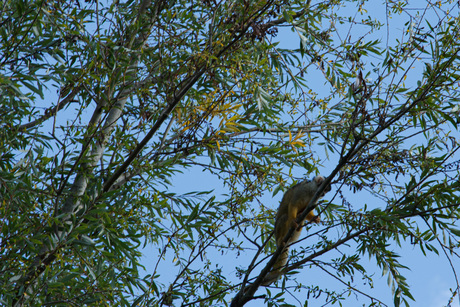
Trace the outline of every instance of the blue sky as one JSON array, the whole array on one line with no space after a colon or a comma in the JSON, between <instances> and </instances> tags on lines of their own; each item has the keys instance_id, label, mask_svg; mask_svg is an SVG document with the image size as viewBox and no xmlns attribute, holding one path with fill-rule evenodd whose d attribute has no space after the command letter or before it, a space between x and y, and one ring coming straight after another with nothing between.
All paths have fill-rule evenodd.
<instances>
[{"instance_id":1,"label":"blue sky","mask_svg":"<svg viewBox=\"0 0 460 307\"><path fill-rule=\"evenodd\" d=\"M392 245L391 246L401 257L401 263L408 266L411 270L402 270L411 288L416 301L412 306L429 307L437 307L446 306L451 296L449 289L456 287L455 278L448 260L439 247L440 256L430 253L425 257L420 251L409 244L403 244L402 248ZM371 35L364 40L380 39L383 45L393 45L396 39L401 39L405 28L404 23L412 21L418 12L422 12L426 4L424 1L415 1L410 12L414 15L403 14L399 16L395 15L388 19L386 15L386 8L383 2L379 1L367 7L369 16L379 18L385 25L380 32ZM198 169L190 169L175 177L174 181L176 189L174 191L178 193L213 189L216 195L226 192L216 179ZM391 291L387 283L387 276L381 276L381 271L372 259L362 259L370 275L375 271L373 288L362 286L358 275L354 283L356 287L366 293L379 299L389 306L393 305ZM344 287L319 269L304 267L296 277L307 285L322 285L329 288ZM235 259L233 254L221 254L216 253L214 257L220 257L222 260L224 272L237 283L238 279L235 276L235 264L244 267L248 266L254 255L254 251L248 250ZM299 44L299 37L289 29L280 29L279 35L273 40L280 40L280 48L297 48ZM349 200L354 201L356 206L368 205L370 209L378 206L373 198L367 197L366 193L354 194L349 190L346 194ZM154 251L156 247L147 247L144 251L143 263L148 273L153 272L152 260L156 261L157 255ZM281 192L274 197L268 192L261 197L264 204L276 210L282 197ZM163 282L168 283L179 269L165 264L158 272L165 277ZM369 300L360 294L356 298L350 297L342 306L360 306L364 304L369 304ZM329 165L319 169L322 175L327 176L335 165ZM326 87L321 81L310 78L308 82L315 82L310 86L316 88ZM359 26L354 26L352 30L354 35L358 36L366 34ZM309 299L309 306L321 306L324 300ZM266 306L261 299L247 303L247 306ZM425 16L435 22L438 18L432 9ZM300 305L296 299L286 294L286 301L296 305ZM452 258L452 266L460 270L460 262L458 258ZM421 72L420 67L414 67L411 73L415 76ZM460 307L458 295L450 307ZM344 27L339 35L344 36L351 29ZM332 191L324 198L330 200L336 187L332 186ZM344 8L350 11L352 16L356 11L356 7ZM302 170L297 170L296 177L303 177ZM257 293L259 295L265 293L263 286ZM298 297L302 303L305 298L302 294ZM327 163L335 163L333 158ZM459 138L458 131L453 133ZM374 61L383 61L383 57Z\"/></svg>"},{"instance_id":2,"label":"blue sky","mask_svg":"<svg viewBox=\"0 0 460 307\"><path fill-rule=\"evenodd\" d=\"M396 246L391 246L402 258L401 263L409 266L411 270L403 271L411 288L416 301L412 306L431 307L440 307L446 305L451 295L448 289L456 286L452 269L445 255L441 252L439 256L431 253L424 257L418 249L414 249L409 243L400 248ZM203 172L199 168L194 168L174 177L174 192L179 193L207 190L214 190L214 194L218 196L226 192L219 181L213 176ZM365 39L381 39L382 43L390 45L403 36L404 24L412 17L404 13L399 20L396 16L390 18L386 18L386 9L382 1L374 2L368 8L370 16L377 17L386 24L382 31ZM381 276L380 270L372 259L362 259L370 274L374 273L374 287L370 289L362 286L358 276L355 282L356 287L368 294L378 298L388 305L392 306L392 295L387 283L387 276ZM232 253L222 254L215 252L210 252L209 257L220 258L224 272L235 283L240 282L236 275L235 266L247 267L254 256L254 250L246 250L237 257ZM320 285L331 288L338 287L344 287L319 269L304 267L296 277L307 285ZM167 254L159 269L160 281L167 285L173 280L179 269L169 262L175 255ZM280 30L280 34L274 39L280 41L280 48L297 48L299 44L299 36L287 28ZM151 274L158 257L157 246L148 246L143 250L144 256L141 263L146 267L146 274ZM379 205L364 192L355 193L346 191L347 198L360 208L366 204L372 209ZM275 211L278 206L283 194L279 193L274 198L269 191L260 197L263 203ZM328 161L324 160L324 167L320 167L321 174L327 177L337 161L332 158ZM351 297L343 306L357 306L370 301L359 295L355 298ZM312 87L328 90L321 79L309 78ZM74 118L75 112L70 108L60 112L60 118ZM311 178L313 174L305 175L303 169L296 169L294 175L298 178L306 177ZM357 36L366 34L359 26L353 26L353 34ZM309 306L321 306L322 300L309 299ZM262 300L249 302L246 306L265 306ZM460 270L460 259L452 258L452 266ZM286 293L287 302L298 305L297 300ZM333 186L331 192L323 199L328 200L332 198L337 187ZM47 100L57 101L56 93L48 93ZM426 16L436 21L438 17L431 11ZM344 27L339 34L343 37L348 33L349 28ZM458 295L451 307L460 307ZM422 8L427 4L423 1L412 2ZM420 68L415 68L410 72L416 76L420 72ZM354 15L356 8L344 8ZM259 295L265 293L263 286L257 293ZM452 133L460 140L458 131ZM298 299L303 302L305 298L301 294ZM410 11L415 16L417 10L415 9ZM325 227L317 224L312 230L318 227ZM319 152L323 149L319 147L315 150ZM86 120L86 116L82 116L82 121ZM256 209L258 204L253 204Z\"/></svg>"},{"instance_id":3,"label":"blue sky","mask_svg":"<svg viewBox=\"0 0 460 307\"><path fill-rule=\"evenodd\" d=\"M403 274L408 280L413 295L416 300L411 306L428 307L441 307L446 305L450 296L449 288L455 288L455 280L450 266L444 255L437 256L431 253L424 257L419 251L408 244L402 248L393 247L395 251L402 257L401 263L408 266L411 270L402 270ZM175 178L175 192L184 193L209 189L211 187L215 187L215 195L219 195L220 191L224 192L223 188L218 186L218 181L211 178L200 170L196 169L187 171ZM381 271L373 261L363 257L363 263L370 274L375 273L373 279L375 283L372 289L361 285L359 275L355 281L356 287L366 293L379 299L391 307L393 298L387 282L387 276L381 276ZM243 253L237 259L233 253L222 254L216 252L208 254L210 258L217 257L221 259L224 272L230 279L236 282L240 281L236 276L235 265L247 267L250 263L255 253L252 249ZM300 270L296 278L306 285L321 285L331 289L340 289L344 287L322 271L306 267ZM159 281L168 285L179 271L179 268L167 263L175 256L167 254L165 258L170 260L163 261L157 273L161 276ZM144 250L144 256L141 263L146 266L146 272L152 273L154 264L157 260L158 254L154 251L159 247L147 246ZM365 303L369 304L369 300L358 294L356 298L352 296L342 305L346 307L361 306ZM281 192L273 198L268 193L263 196L266 205L276 210L282 197ZM262 299L249 302L246 306L251 307L265 306ZM323 300L316 300L311 298L308 306L322 306ZM294 298L286 294L286 301L292 304L300 306ZM457 257L453 264L456 268L460 268L460 262ZM323 199L330 200L335 187L333 186L331 192ZM265 290L262 286L258 291L257 295L265 294ZM460 306L457 299L450 307L456 307ZM298 296L300 301L306 298L304 293ZM358 195L354 195L362 202L367 202ZM324 227L320 225L313 227ZM270 289L273 293L275 289Z\"/></svg>"}]
</instances>

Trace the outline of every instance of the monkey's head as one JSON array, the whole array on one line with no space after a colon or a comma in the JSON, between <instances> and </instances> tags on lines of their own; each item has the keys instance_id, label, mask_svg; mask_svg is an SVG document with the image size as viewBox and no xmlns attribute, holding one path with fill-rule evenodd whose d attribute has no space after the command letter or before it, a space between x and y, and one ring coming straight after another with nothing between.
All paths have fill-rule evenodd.
<instances>
[{"instance_id":1,"label":"monkey's head","mask_svg":"<svg viewBox=\"0 0 460 307\"><path fill-rule=\"evenodd\" d=\"M316 183L317 187L321 186L321 185L325 180L326 179L322 176L318 175L312 180ZM331 186L329 183L322 192L320 196L321 197L325 196L325 195L327 192L331 191Z\"/></svg>"}]
</instances>

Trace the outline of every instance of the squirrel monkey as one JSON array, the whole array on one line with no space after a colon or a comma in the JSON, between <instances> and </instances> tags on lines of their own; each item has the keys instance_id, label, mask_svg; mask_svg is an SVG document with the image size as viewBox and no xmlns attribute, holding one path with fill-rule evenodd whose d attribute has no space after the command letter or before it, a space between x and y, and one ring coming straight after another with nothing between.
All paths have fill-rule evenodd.
<instances>
[{"instance_id":1,"label":"squirrel monkey","mask_svg":"<svg viewBox=\"0 0 460 307\"><path fill-rule=\"evenodd\" d=\"M320 185L324 182L325 178L322 176L317 176L312 180L305 180L287 190L284 195L279 206L275 221L275 231L274 233L277 247L283 245L283 240L292 226L296 228L292 236L287 243L286 246L296 241L300 237L301 229L296 222L297 216L303 212L315 194ZM281 254L274 265L272 271L267 274L262 285L267 286L274 282L280 277L282 269L286 265L288 256L288 247L286 247ZM320 218L310 211L302 222L302 225L306 220L317 223L320 222ZM324 196L332 188L328 185L320 197Z\"/></svg>"}]
</instances>

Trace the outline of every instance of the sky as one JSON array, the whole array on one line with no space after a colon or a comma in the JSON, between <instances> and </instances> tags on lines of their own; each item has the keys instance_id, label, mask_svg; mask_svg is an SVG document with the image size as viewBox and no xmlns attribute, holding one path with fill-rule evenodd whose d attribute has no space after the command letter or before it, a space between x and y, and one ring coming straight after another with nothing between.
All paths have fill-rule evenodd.
<instances>
[{"instance_id":1,"label":"sky","mask_svg":"<svg viewBox=\"0 0 460 307\"><path fill-rule=\"evenodd\" d=\"M401 263L409 266L411 270L403 270L404 275L407 279L416 300L411 306L428 307L437 307L446 306L451 296L450 288L455 288L455 278L448 260L439 248L441 254L438 256L432 253L423 256L420 251L409 244L405 244L402 248L391 246L401 257ZM215 196L225 192L216 179L198 169L190 169L175 177L174 182L176 187L174 191L178 193L214 189ZM395 39L401 38L404 27L404 23L411 19L409 15L403 15L399 21L396 17L386 18L386 9L382 1L375 1L368 8L371 17L379 16L380 21L386 23L385 28L380 33L381 37L367 37L366 39L377 38L391 45ZM372 289L361 287L360 280L355 280L355 284L366 293L380 299L389 306L393 305L391 291L387 283L387 276L382 276L373 259L363 259L370 271L375 270L374 280L375 284ZM334 279L329 277L318 269L304 267L296 277L306 284L317 284L332 288L336 285ZM288 29L280 29L279 35L274 39L280 41L280 48L298 48L299 39L296 33L292 32ZM216 254L215 257L221 257L225 272L232 280L239 281L235 276L235 260L234 255L225 255ZM151 273L153 269L152 264L157 256L154 250L158 247L147 246L144 250L144 256L142 262L146 267L146 272ZM262 197L264 204L276 210L281 199L281 193L273 197L268 193ZM236 259L239 266L247 267L254 256L254 251L247 251ZM346 307L359 306L370 302L362 296L357 296L357 300L352 297L342 305ZM349 199L359 198L359 202L369 205L372 209L375 200L361 195L353 194L350 190L347 194ZM174 272L179 268L163 266L158 273L165 276L175 276ZM418 8L424 8L426 1L414 1L413 11L414 17ZM262 299L249 302L246 306L253 307L266 306ZM307 306L321 306L324 301L310 298ZM321 168L321 174L327 176L335 165ZM286 294L287 301L295 305L300 305L296 299ZM460 272L460 262L458 258L454 258L452 265ZM460 307L458 295L450 307ZM334 192L334 185L331 192L324 199L330 200ZM428 14L427 17L437 21L437 16ZM256 294L261 295L266 291L262 287ZM355 27L356 35L361 35L359 27ZM299 299L302 303L305 298L300 296ZM318 84L318 89L325 84ZM297 170L300 177L302 170ZM412 73L417 74L416 68Z\"/></svg>"},{"instance_id":2,"label":"sky","mask_svg":"<svg viewBox=\"0 0 460 307\"><path fill-rule=\"evenodd\" d=\"M431 253L425 257L416 249L407 244L404 248L393 248L402 258L401 263L410 267L410 270L402 270L403 274L408 280L413 295L416 300L411 306L428 307L439 307L446 306L450 295L449 288L455 288L455 280L449 264L444 255L437 256ZM215 196L224 189L216 185L217 181L210 178L204 173L199 170L189 170L175 178L176 193L205 190L215 186ZM358 276L355 282L358 288L368 294L380 299L389 306L393 306L393 297L387 282L387 276L382 276L374 261L364 258L363 262L370 273L375 269L374 282L374 289L362 287ZM236 277L235 264L244 267L249 266L255 251L248 251L237 258L232 254L210 253L209 258L218 257L222 260L224 271L235 282L241 281ZM307 285L319 284L331 289L335 287L344 288L340 284L317 269L303 267L295 277ZM155 251L156 247L148 246L143 251L144 255L141 263L146 266L146 272L153 272L153 264L158 256ZM165 280L162 278L158 279L168 284L166 280L173 278L179 271L179 267L169 266L163 262L158 271L159 276L166 276ZM356 298L350 297L342 306L347 307L361 306L370 302L361 295ZM269 195L265 195L262 199L267 199L266 205L276 210L282 197L280 193L273 198ZM261 307L267 305L261 300L255 300L247 303L247 307ZM322 306L323 300L316 300L310 297L308 306ZM301 307L296 300L286 294L287 302ZM256 294L261 295L265 293L265 289L261 287ZM460 268L460 262L458 259L453 263L456 268ZM457 299L450 307L460 307ZM332 194L328 194L323 199L330 200ZM298 300L307 299L301 295ZM174 255L167 255L166 259ZM334 187L330 193L334 192Z\"/></svg>"},{"instance_id":3,"label":"sky","mask_svg":"<svg viewBox=\"0 0 460 307\"><path fill-rule=\"evenodd\" d=\"M401 263L409 266L410 270L404 271L416 301L412 306L427 307L437 307L446 306L451 295L449 289L455 287L455 278L448 260L444 254L436 255L430 252L425 258L418 250L407 244L403 248L393 247L402 257ZM213 189L215 196L227 192L214 177L203 172L199 169L189 169L174 178L174 192L183 193ZM402 32L407 18L399 20L395 18L387 19L385 14L386 10L382 1L376 1L368 7L370 16L378 16L382 22L387 23L380 37L375 37L390 45L394 40L402 37ZM388 305L392 307L392 294L387 282L387 276L380 276L379 270L372 259L363 259L371 271L375 270L376 274L373 279L375 283L373 289L360 287L360 280L355 281L356 285L366 293L380 299ZM247 267L254 256L254 250L248 250L236 259L233 254L211 254L210 257L218 257L222 259L224 271L234 283L240 282L236 276L235 263L242 267ZM317 284L331 288L339 286L334 279L329 277L318 269L304 267L296 277L308 286ZM299 38L297 34L286 28L280 30L275 40L279 40L281 48L297 48L299 44ZM143 251L142 263L146 268L145 273L149 274L153 272L158 255L156 251L159 246L147 246ZM165 265L163 261L158 273L163 277L159 279L166 284L174 277L179 268ZM261 198L266 206L276 210L282 197L281 192L274 197L269 192ZM376 205L373 199L365 197L365 193L353 194L350 190L347 194L348 199L358 199L363 204L367 204L371 207ZM357 296L357 300L352 297L342 305L346 307L359 306L370 301L361 296ZM325 165L319 169L322 175L327 176L335 165ZM253 307L266 306L261 299L249 302L246 306ZM320 306L323 301L309 298L309 306ZM287 301L295 305L300 305L296 299L286 294ZM460 262L458 258L454 259L452 265L460 272ZM333 186L331 192L323 199L331 200L336 187ZM358 26L353 28L355 35L363 35ZM458 296L450 307L460 307ZM421 8L425 6L425 1L414 1ZM68 118L73 118L70 108L60 113L69 112ZM300 178L303 170L296 170L296 176ZM265 293L263 287L258 290L257 295ZM314 88L321 88L325 84L319 83ZM431 16L426 17L438 20L436 15ZM416 74L420 70L414 69L411 73ZM315 78L309 78L309 82L315 82ZM305 298L300 296L298 299L303 302ZM56 97L55 93L49 96ZM319 225L313 227L323 227ZM415 14L416 10L411 11Z\"/></svg>"}]
</instances>

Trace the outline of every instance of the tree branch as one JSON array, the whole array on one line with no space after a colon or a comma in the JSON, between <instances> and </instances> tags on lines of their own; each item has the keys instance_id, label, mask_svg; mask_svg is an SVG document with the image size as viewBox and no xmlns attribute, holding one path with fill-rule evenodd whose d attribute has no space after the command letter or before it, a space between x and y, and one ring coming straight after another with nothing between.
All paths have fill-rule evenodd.
<instances>
[{"instance_id":1,"label":"tree branch","mask_svg":"<svg viewBox=\"0 0 460 307\"><path fill-rule=\"evenodd\" d=\"M58 102L56 106L46 109L44 114L39 118L31 122L25 124L19 125L13 128L19 131L25 131L42 123L51 117L54 116L61 110L71 102L72 102L76 95L78 94L82 87L78 86L74 88L73 89L65 98Z\"/></svg>"}]
</instances>

